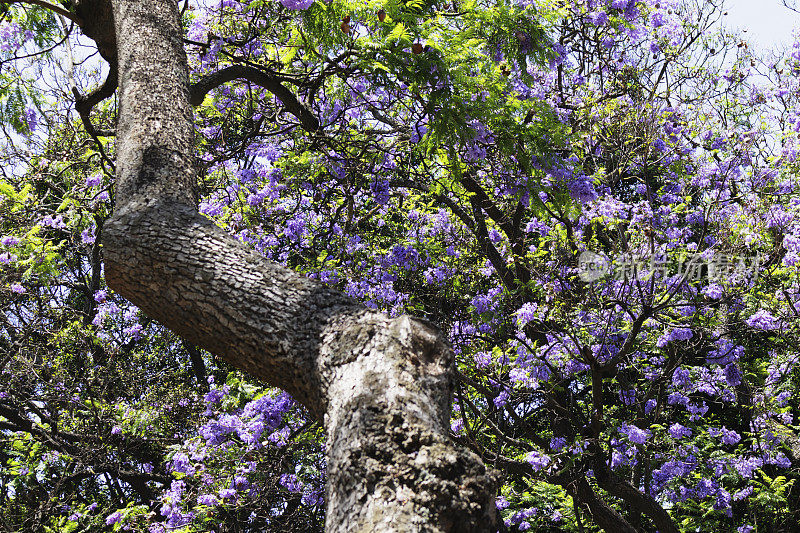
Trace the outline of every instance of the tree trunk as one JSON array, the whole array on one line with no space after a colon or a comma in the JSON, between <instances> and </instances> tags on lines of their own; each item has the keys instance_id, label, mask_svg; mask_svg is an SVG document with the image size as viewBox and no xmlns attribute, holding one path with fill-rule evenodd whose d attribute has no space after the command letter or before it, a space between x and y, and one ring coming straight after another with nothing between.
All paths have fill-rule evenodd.
<instances>
[{"instance_id":1,"label":"tree trunk","mask_svg":"<svg viewBox=\"0 0 800 533\"><path fill-rule=\"evenodd\" d=\"M435 326L406 316L393 320L367 309L342 294L262 258L199 214L196 208L193 113L189 100L188 71L176 1L158 0L112 0L116 32L120 110L117 137L117 169L114 217L105 224L103 240L107 284L154 318L186 339L270 384L287 390L324 424L328 440L327 531L436 531L496 531L494 497L498 479L473 453L457 447L447 438L453 379L453 354Z\"/></svg>"}]
</instances>

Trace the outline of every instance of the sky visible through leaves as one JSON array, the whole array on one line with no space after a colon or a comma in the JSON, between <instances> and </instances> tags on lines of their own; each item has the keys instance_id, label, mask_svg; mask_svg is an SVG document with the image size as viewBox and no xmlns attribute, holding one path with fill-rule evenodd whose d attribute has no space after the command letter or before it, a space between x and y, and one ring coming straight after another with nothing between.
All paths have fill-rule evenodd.
<instances>
[{"instance_id":1,"label":"sky visible through leaves","mask_svg":"<svg viewBox=\"0 0 800 533\"><path fill-rule=\"evenodd\" d=\"M800 14L785 7L780 0L731 0L726 3L728 12L726 25L730 30L746 29L749 42L763 49L783 45L790 45L792 30L800 27Z\"/></svg>"}]
</instances>

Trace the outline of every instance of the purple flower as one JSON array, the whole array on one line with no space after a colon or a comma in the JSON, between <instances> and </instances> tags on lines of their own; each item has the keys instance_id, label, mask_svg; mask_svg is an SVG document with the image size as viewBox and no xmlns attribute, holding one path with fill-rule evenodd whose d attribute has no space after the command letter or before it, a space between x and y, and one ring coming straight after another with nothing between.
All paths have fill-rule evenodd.
<instances>
[{"instance_id":1,"label":"purple flower","mask_svg":"<svg viewBox=\"0 0 800 533\"><path fill-rule=\"evenodd\" d=\"M86 229L81 232L81 240L83 244L94 244L96 239L95 232L95 227L91 227Z\"/></svg>"},{"instance_id":2,"label":"purple flower","mask_svg":"<svg viewBox=\"0 0 800 533\"><path fill-rule=\"evenodd\" d=\"M414 127L411 135L410 142L415 144L419 142L423 138L427 132L427 126L419 124Z\"/></svg>"},{"instance_id":3,"label":"purple flower","mask_svg":"<svg viewBox=\"0 0 800 533\"><path fill-rule=\"evenodd\" d=\"M207 215L211 217L219 216L223 214L225 205L222 203L214 201L204 201L200 202L199 209L200 212Z\"/></svg>"},{"instance_id":4,"label":"purple flower","mask_svg":"<svg viewBox=\"0 0 800 533\"><path fill-rule=\"evenodd\" d=\"M507 391L504 390L500 392L500 393L493 401L494 405L498 408L502 407L502 406L506 405L507 402L510 395Z\"/></svg>"},{"instance_id":5,"label":"purple flower","mask_svg":"<svg viewBox=\"0 0 800 533\"><path fill-rule=\"evenodd\" d=\"M12 254L7 253L9 252L5 252L1 254L0 255L0 263L5 264L7 264L13 262L17 260L17 256Z\"/></svg>"},{"instance_id":6,"label":"purple flower","mask_svg":"<svg viewBox=\"0 0 800 533\"><path fill-rule=\"evenodd\" d=\"M21 240L16 237L12 236L3 236L0 240L0 244L4 245L5 246L16 246L20 241Z\"/></svg>"},{"instance_id":7,"label":"purple flower","mask_svg":"<svg viewBox=\"0 0 800 533\"><path fill-rule=\"evenodd\" d=\"M224 499L233 498L236 496L236 490L232 488L228 488L224 489L220 489L219 494L220 498L224 500Z\"/></svg>"},{"instance_id":8,"label":"purple flower","mask_svg":"<svg viewBox=\"0 0 800 533\"><path fill-rule=\"evenodd\" d=\"M731 462L732 465L741 476L745 478L750 478L755 470L762 467L764 462L760 457L749 457L747 458L734 458Z\"/></svg>"},{"instance_id":9,"label":"purple flower","mask_svg":"<svg viewBox=\"0 0 800 533\"><path fill-rule=\"evenodd\" d=\"M712 299L718 299L722 297L723 293L722 287L718 284L714 283L709 285L703 290L703 294Z\"/></svg>"},{"instance_id":10,"label":"purple flower","mask_svg":"<svg viewBox=\"0 0 800 533\"><path fill-rule=\"evenodd\" d=\"M285 488L291 492L301 492L303 487L303 483L298 479L296 475L292 474L283 474L280 478L280 484Z\"/></svg>"},{"instance_id":11,"label":"purple flower","mask_svg":"<svg viewBox=\"0 0 800 533\"><path fill-rule=\"evenodd\" d=\"M255 170L250 168L241 169L236 172L237 176L239 180L243 183L249 183L255 179L257 175Z\"/></svg>"},{"instance_id":12,"label":"purple flower","mask_svg":"<svg viewBox=\"0 0 800 533\"><path fill-rule=\"evenodd\" d=\"M623 390L619 392L619 397L621 401L624 405L633 405L635 401L636 395L635 390L631 389L627 390Z\"/></svg>"},{"instance_id":13,"label":"purple flower","mask_svg":"<svg viewBox=\"0 0 800 533\"><path fill-rule=\"evenodd\" d=\"M307 506L318 505L324 501L322 495L321 491L316 491L312 490L308 487L306 487L303 492L301 500L302 504Z\"/></svg>"},{"instance_id":14,"label":"purple flower","mask_svg":"<svg viewBox=\"0 0 800 533\"><path fill-rule=\"evenodd\" d=\"M651 14L650 20L651 24L655 29L662 26L666 23L665 16L663 11L656 11Z\"/></svg>"},{"instance_id":15,"label":"purple flower","mask_svg":"<svg viewBox=\"0 0 800 533\"><path fill-rule=\"evenodd\" d=\"M123 329L123 334L130 338L132 340L138 340L142 337L142 333L143 329L142 325L137 323Z\"/></svg>"},{"instance_id":16,"label":"purple flower","mask_svg":"<svg viewBox=\"0 0 800 533\"><path fill-rule=\"evenodd\" d=\"M102 182L102 176L98 174L97 174L86 177L86 182L85 182L87 187L95 187L99 186Z\"/></svg>"},{"instance_id":17,"label":"purple flower","mask_svg":"<svg viewBox=\"0 0 800 533\"><path fill-rule=\"evenodd\" d=\"M266 186L258 191L249 195L247 199L248 205L255 207L262 203L269 194L269 190Z\"/></svg>"},{"instance_id":18,"label":"purple flower","mask_svg":"<svg viewBox=\"0 0 800 533\"><path fill-rule=\"evenodd\" d=\"M219 401L226 393L223 386L223 388L216 388L212 389L204 395L204 399L205 403L209 406Z\"/></svg>"},{"instance_id":19,"label":"purple flower","mask_svg":"<svg viewBox=\"0 0 800 533\"><path fill-rule=\"evenodd\" d=\"M596 199L598 196L593 184L593 180L585 175L581 175L570 183L568 188L571 196L576 200L582 203L586 203Z\"/></svg>"},{"instance_id":20,"label":"purple flower","mask_svg":"<svg viewBox=\"0 0 800 533\"><path fill-rule=\"evenodd\" d=\"M38 120L36 112L33 108L27 106L24 113L24 117L29 130L31 132L35 131L38 124Z\"/></svg>"},{"instance_id":21,"label":"purple flower","mask_svg":"<svg viewBox=\"0 0 800 533\"><path fill-rule=\"evenodd\" d=\"M745 321L747 325L753 328L766 331L779 329L780 325L778 320L768 312L762 309L751 316Z\"/></svg>"},{"instance_id":22,"label":"purple flower","mask_svg":"<svg viewBox=\"0 0 800 533\"><path fill-rule=\"evenodd\" d=\"M119 307L112 302L100 304L97 309L97 313L92 322L94 324L97 326L102 326L103 322L107 317L117 315L120 311Z\"/></svg>"},{"instance_id":23,"label":"purple flower","mask_svg":"<svg viewBox=\"0 0 800 533\"><path fill-rule=\"evenodd\" d=\"M102 191L102 192L96 195L95 197L95 201L93 204L93 208L95 207L99 204L103 202L108 201L110 200L110 196L108 191Z\"/></svg>"},{"instance_id":24,"label":"purple flower","mask_svg":"<svg viewBox=\"0 0 800 533\"><path fill-rule=\"evenodd\" d=\"M215 495L209 494L198 495L197 502L198 504L207 506L211 507L215 506L219 504L219 499Z\"/></svg>"},{"instance_id":25,"label":"purple flower","mask_svg":"<svg viewBox=\"0 0 800 533\"><path fill-rule=\"evenodd\" d=\"M689 398L686 396L678 392L670 393L667 400L668 404L673 405L678 404L682 405L687 406L689 402Z\"/></svg>"},{"instance_id":26,"label":"purple flower","mask_svg":"<svg viewBox=\"0 0 800 533\"><path fill-rule=\"evenodd\" d=\"M173 458L171 462L171 468L173 472L183 473L190 474L194 473L194 469L191 465L189 457L184 453L177 453Z\"/></svg>"},{"instance_id":27,"label":"purple flower","mask_svg":"<svg viewBox=\"0 0 800 533\"><path fill-rule=\"evenodd\" d=\"M603 11L598 11L589 13L588 17L592 24L596 26L602 26L607 25L609 21L607 13Z\"/></svg>"},{"instance_id":28,"label":"purple flower","mask_svg":"<svg viewBox=\"0 0 800 533\"><path fill-rule=\"evenodd\" d=\"M657 403L654 399L649 399L645 404L645 413L648 414L656 407Z\"/></svg>"},{"instance_id":29,"label":"purple flower","mask_svg":"<svg viewBox=\"0 0 800 533\"><path fill-rule=\"evenodd\" d=\"M106 518L106 524L110 526L121 521L122 517L122 513L120 511L116 511L110 515Z\"/></svg>"},{"instance_id":30,"label":"purple flower","mask_svg":"<svg viewBox=\"0 0 800 533\"><path fill-rule=\"evenodd\" d=\"M793 396L793 392L791 391L786 391L779 393L775 398L775 400L776 404L780 406L784 406L789 399Z\"/></svg>"},{"instance_id":31,"label":"purple flower","mask_svg":"<svg viewBox=\"0 0 800 533\"><path fill-rule=\"evenodd\" d=\"M63 219L63 215L60 214L54 217L50 215L47 215L41 219L40 224L46 227L49 227L57 229L66 229L66 224Z\"/></svg>"},{"instance_id":32,"label":"purple flower","mask_svg":"<svg viewBox=\"0 0 800 533\"><path fill-rule=\"evenodd\" d=\"M620 432L626 435L631 442L638 444L644 444L650 437L652 433L648 430L644 430L634 425L627 425L627 424L620 427Z\"/></svg>"},{"instance_id":33,"label":"purple flower","mask_svg":"<svg viewBox=\"0 0 800 533\"><path fill-rule=\"evenodd\" d=\"M733 387L739 385L741 381L742 376L737 364L733 362L725 366L724 371L725 378L728 385Z\"/></svg>"},{"instance_id":34,"label":"purple flower","mask_svg":"<svg viewBox=\"0 0 800 533\"><path fill-rule=\"evenodd\" d=\"M703 417L708 410L708 406L706 404L704 400L700 405L690 404L686 406L687 410L691 413L690 421L696 421Z\"/></svg>"},{"instance_id":35,"label":"purple flower","mask_svg":"<svg viewBox=\"0 0 800 533\"><path fill-rule=\"evenodd\" d=\"M23 294L27 291L26 290L21 284L15 283L10 286L11 290L16 293L19 294Z\"/></svg>"},{"instance_id":36,"label":"purple flower","mask_svg":"<svg viewBox=\"0 0 800 533\"><path fill-rule=\"evenodd\" d=\"M286 8L292 10L306 10L313 4L315 0L280 0L280 3Z\"/></svg>"},{"instance_id":37,"label":"purple flower","mask_svg":"<svg viewBox=\"0 0 800 533\"><path fill-rule=\"evenodd\" d=\"M116 435L118 435L122 433L122 430L120 426L116 426L115 424L111 430L111 434Z\"/></svg>"},{"instance_id":38,"label":"purple flower","mask_svg":"<svg viewBox=\"0 0 800 533\"><path fill-rule=\"evenodd\" d=\"M658 339L656 344L658 347L662 347L666 346L669 342L674 341L678 341L691 339L693 337L693 333L691 329L687 328L676 328L663 335Z\"/></svg>"},{"instance_id":39,"label":"purple flower","mask_svg":"<svg viewBox=\"0 0 800 533\"><path fill-rule=\"evenodd\" d=\"M720 432L721 441L725 444L730 445L736 444L741 440L741 436L737 432L733 430L728 430L727 428L723 427Z\"/></svg>"},{"instance_id":40,"label":"purple flower","mask_svg":"<svg viewBox=\"0 0 800 533\"><path fill-rule=\"evenodd\" d=\"M530 322L536 318L536 312L538 307L535 303L527 302L516 312L520 326L523 326Z\"/></svg>"},{"instance_id":41,"label":"purple flower","mask_svg":"<svg viewBox=\"0 0 800 533\"><path fill-rule=\"evenodd\" d=\"M793 465L791 461L783 452L778 452L776 455L768 460L768 463L784 468L789 468Z\"/></svg>"},{"instance_id":42,"label":"purple flower","mask_svg":"<svg viewBox=\"0 0 800 533\"><path fill-rule=\"evenodd\" d=\"M674 386L681 388L685 388L689 385L690 381L690 370L685 368L677 368L673 374L672 381Z\"/></svg>"},{"instance_id":43,"label":"purple flower","mask_svg":"<svg viewBox=\"0 0 800 533\"><path fill-rule=\"evenodd\" d=\"M509 507L511 505L505 497L501 495L496 498L496 506L498 510L503 510Z\"/></svg>"},{"instance_id":44,"label":"purple flower","mask_svg":"<svg viewBox=\"0 0 800 533\"><path fill-rule=\"evenodd\" d=\"M733 344L730 340L725 339L721 339L717 341L717 349L709 353L707 359L707 363L711 364L714 363L724 365L738 360L744 354L744 347Z\"/></svg>"},{"instance_id":45,"label":"purple flower","mask_svg":"<svg viewBox=\"0 0 800 533\"><path fill-rule=\"evenodd\" d=\"M685 437L692 437L692 430L678 423L673 423L669 428L669 433L673 438L678 439Z\"/></svg>"},{"instance_id":46,"label":"purple flower","mask_svg":"<svg viewBox=\"0 0 800 533\"><path fill-rule=\"evenodd\" d=\"M370 189L377 203L381 205L385 205L389 202L391 190L389 180L384 180L374 179L370 185Z\"/></svg>"},{"instance_id":47,"label":"purple flower","mask_svg":"<svg viewBox=\"0 0 800 533\"><path fill-rule=\"evenodd\" d=\"M297 217L288 221L286 227L284 231L285 236L290 240L295 242L301 239L305 235L306 229L306 222L301 218Z\"/></svg>"},{"instance_id":48,"label":"purple flower","mask_svg":"<svg viewBox=\"0 0 800 533\"><path fill-rule=\"evenodd\" d=\"M527 453L526 460L531 466L534 471L538 471L548 466L552 459L548 456L535 451Z\"/></svg>"}]
</instances>

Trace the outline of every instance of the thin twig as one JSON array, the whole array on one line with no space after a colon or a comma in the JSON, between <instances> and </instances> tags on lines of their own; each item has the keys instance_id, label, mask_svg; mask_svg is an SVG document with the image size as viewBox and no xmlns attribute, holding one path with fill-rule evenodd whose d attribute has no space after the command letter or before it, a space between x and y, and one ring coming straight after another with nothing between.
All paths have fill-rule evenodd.
<instances>
[{"instance_id":1,"label":"thin twig","mask_svg":"<svg viewBox=\"0 0 800 533\"><path fill-rule=\"evenodd\" d=\"M16 3L21 3L35 5L49 10L70 20L79 26L83 26L83 21L76 15L60 6L52 4L43 0L0 0L3 3L11 4Z\"/></svg>"}]
</instances>

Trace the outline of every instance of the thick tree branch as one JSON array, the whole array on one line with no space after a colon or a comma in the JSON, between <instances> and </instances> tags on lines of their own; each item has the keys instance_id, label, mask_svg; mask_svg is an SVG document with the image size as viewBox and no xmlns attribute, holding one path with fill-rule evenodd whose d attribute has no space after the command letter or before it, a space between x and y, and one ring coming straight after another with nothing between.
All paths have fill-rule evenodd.
<instances>
[{"instance_id":1,"label":"thick tree branch","mask_svg":"<svg viewBox=\"0 0 800 533\"><path fill-rule=\"evenodd\" d=\"M467 191L475 195L480 203L483 209L496 224L501 228L508 238L514 255L514 265L516 273L521 285L527 284L530 280L530 273L521 263L521 258L524 254L523 242L521 238L521 233L519 225L521 218L521 210L517 209L514 217L510 217L499 208L492 200L481 185L471 176L467 175L463 175L461 179L461 183Z\"/></svg>"},{"instance_id":2,"label":"thick tree branch","mask_svg":"<svg viewBox=\"0 0 800 533\"><path fill-rule=\"evenodd\" d=\"M190 103L194 106L201 105L207 93L219 86L237 79L244 79L268 90L279 99L285 108L299 120L303 128L310 132L317 132L320 127L319 121L307 107L297 99L296 95L282 84L280 78L273 72L244 65L232 65L204 77L190 87Z\"/></svg>"},{"instance_id":3,"label":"thick tree branch","mask_svg":"<svg viewBox=\"0 0 800 533\"><path fill-rule=\"evenodd\" d=\"M80 93L77 88L73 86L72 91L76 100L75 107L78 112L85 129L95 142L97 146L102 158L108 163L110 168L114 169L114 164L107 155L103 146L99 138L100 134L95 128L91 120L91 112L95 105L113 95L118 85L117 68L116 64L111 64L108 75L103 85L97 88L85 96Z\"/></svg>"},{"instance_id":4,"label":"thick tree branch","mask_svg":"<svg viewBox=\"0 0 800 533\"><path fill-rule=\"evenodd\" d=\"M609 533L637 533L636 529L632 526L617 512L605 502L599 498L585 478L581 478L565 486L568 493L579 502L587 507L589 513L592 517L594 523Z\"/></svg>"},{"instance_id":5,"label":"thick tree branch","mask_svg":"<svg viewBox=\"0 0 800 533\"><path fill-rule=\"evenodd\" d=\"M491 199L481 185L472 177L466 174L461 177L461 183L468 192L477 196L483 209L489 216L506 234L510 241L514 242L519 233L518 228L515 228L512 221Z\"/></svg>"},{"instance_id":6,"label":"thick tree branch","mask_svg":"<svg viewBox=\"0 0 800 533\"><path fill-rule=\"evenodd\" d=\"M486 469L475 454L454 445L448 438L454 355L435 326L405 316L394 320L357 304L347 296L264 259L197 212L193 114L189 99L188 71L177 4L160 0L113 0L118 50L120 111L117 135L116 205L114 215L104 226L103 239L107 284L188 341L271 384L287 390L324 424L328 440L327 531L484 532L494 528L496 475Z\"/></svg>"},{"instance_id":7,"label":"thick tree branch","mask_svg":"<svg viewBox=\"0 0 800 533\"><path fill-rule=\"evenodd\" d=\"M472 208L475 225L473 231L481 251L488 257L492 265L497 272L504 285L509 291L514 292L517 288L517 281L513 274L509 269L505 261L491 241L485 221L482 205L479 199L475 196L471 196L469 199Z\"/></svg>"},{"instance_id":8,"label":"thick tree branch","mask_svg":"<svg viewBox=\"0 0 800 533\"><path fill-rule=\"evenodd\" d=\"M116 65L117 50L112 7L110 0L72 0L77 14L81 21L79 25L86 36L94 40L102 57L112 66Z\"/></svg>"},{"instance_id":9,"label":"thick tree branch","mask_svg":"<svg viewBox=\"0 0 800 533\"><path fill-rule=\"evenodd\" d=\"M112 65L106 78L103 84L85 96L80 93L75 86L72 90L76 100L75 106L81 117L85 125L91 111L97 104L113 95L117 88L118 82L118 78L116 65ZM89 127L92 127L90 122Z\"/></svg>"},{"instance_id":10,"label":"thick tree branch","mask_svg":"<svg viewBox=\"0 0 800 533\"><path fill-rule=\"evenodd\" d=\"M611 495L624 501L637 511L646 515L652 520L659 532L666 533L679 533L678 529L671 517L651 496L644 494L626 480L621 479L610 471L604 464L601 469L595 468L595 475L599 486Z\"/></svg>"},{"instance_id":11,"label":"thick tree branch","mask_svg":"<svg viewBox=\"0 0 800 533\"><path fill-rule=\"evenodd\" d=\"M204 389L208 388L207 376L205 364L203 360L202 355L195 345L185 342L182 344L189 354L193 372L197 380L200 387Z\"/></svg>"}]
</instances>

